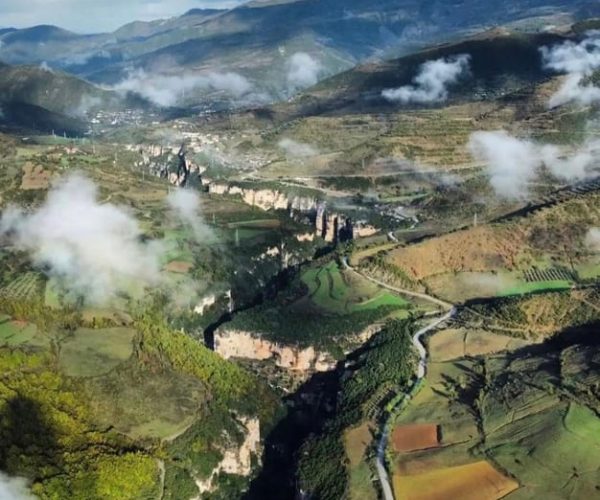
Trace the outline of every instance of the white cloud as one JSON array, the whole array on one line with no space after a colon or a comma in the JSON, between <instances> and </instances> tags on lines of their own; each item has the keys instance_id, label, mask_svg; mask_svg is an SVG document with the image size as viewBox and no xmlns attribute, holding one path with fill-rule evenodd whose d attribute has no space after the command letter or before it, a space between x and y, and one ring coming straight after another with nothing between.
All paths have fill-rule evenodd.
<instances>
[{"instance_id":1,"label":"white cloud","mask_svg":"<svg viewBox=\"0 0 600 500\"><path fill-rule=\"evenodd\" d=\"M600 33L596 32L590 32L584 40L578 43L571 41L567 41L559 45L551 47L541 47L541 51L545 67L558 72L573 73L587 73L600 67Z\"/></svg>"},{"instance_id":2,"label":"white cloud","mask_svg":"<svg viewBox=\"0 0 600 500\"><path fill-rule=\"evenodd\" d=\"M582 74L572 74L567 77L560 88L549 100L548 105L551 109L571 102L575 102L584 106L590 105L596 102L600 102L600 88L590 84L585 84L586 75Z\"/></svg>"},{"instance_id":3,"label":"white cloud","mask_svg":"<svg viewBox=\"0 0 600 500\"><path fill-rule=\"evenodd\" d=\"M600 251L600 228L591 228L588 232L585 237L584 244L592 250L597 252Z\"/></svg>"},{"instance_id":4,"label":"white cloud","mask_svg":"<svg viewBox=\"0 0 600 500\"><path fill-rule=\"evenodd\" d=\"M554 145L544 145L539 148L539 152L541 161L555 177L567 181L573 181L582 180L596 173L596 163L600 158L600 141L594 140L588 140L570 154L566 154L558 147Z\"/></svg>"},{"instance_id":5,"label":"white cloud","mask_svg":"<svg viewBox=\"0 0 600 500\"><path fill-rule=\"evenodd\" d=\"M100 97L91 96L83 94L78 105L69 111L69 115L80 118L86 118L89 112L98 109L102 107L103 101Z\"/></svg>"},{"instance_id":6,"label":"white cloud","mask_svg":"<svg viewBox=\"0 0 600 500\"><path fill-rule=\"evenodd\" d=\"M507 198L525 198L528 194L528 184L536 177L539 164L539 159L535 145L530 142L517 139L502 131L494 132L476 132L471 135L468 147L475 159L485 163L491 185L499 196Z\"/></svg>"},{"instance_id":7,"label":"white cloud","mask_svg":"<svg viewBox=\"0 0 600 500\"><path fill-rule=\"evenodd\" d=\"M284 138L278 142L278 146L285 152L287 156L294 158L305 158L318 155L319 151L311 145L306 143L299 142L289 138Z\"/></svg>"},{"instance_id":8,"label":"white cloud","mask_svg":"<svg viewBox=\"0 0 600 500\"><path fill-rule=\"evenodd\" d=\"M171 192L167 198L167 202L169 206L178 218L185 224L191 228L197 241L205 242L213 237L213 232L204 222L201 212L200 199L198 193L190 189L181 188Z\"/></svg>"},{"instance_id":9,"label":"white cloud","mask_svg":"<svg viewBox=\"0 0 600 500\"><path fill-rule=\"evenodd\" d=\"M166 74L147 72L140 68L131 72L125 80L115 85L114 89L121 92L134 92L162 107L174 106L183 99L186 93L201 90L221 91L235 98L241 98L249 93L254 86L244 77L236 73L218 73L214 72L203 74L187 72L180 74Z\"/></svg>"},{"instance_id":10,"label":"white cloud","mask_svg":"<svg viewBox=\"0 0 600 500\"><path fill-rule=\"evenodd\" d=\"M484 164L492 186L497 194L501 197L509 199L525 199L529 194L529 184L535 180L544 166L551 174L564 181L572 181L581 180L596 174L596 165L600 157L600 141L587 141L575 151L568 154L555 145L544 145L516 138L503 131L481 132L472 133L468 144L468 148L475 159Z\"/></svg>"},{"instance_id":11,"label":"white cloud","mask_svg":"<svg viewBox=\"0 0 600 500\"><path fill-rule=\"evenodd\" d=\"M5 500L34 500L37 498L29 492L28 483L26 479L15 477L11 477L1 472L0 473L0 499Z\"/></svg>"},{"instance_id":12,"label":"white cloud","mask_svg":"<svg viewBox=\"0 0 600 500\"><path fill-rule=\"evenodd\" d=\"M421 66L417 75L413 81L414 85L408 85L393 89L387 89L382 92L382 96L389 101L405 103L428 103L445 101L448 97L448 87L453 84L457 83L459 79L469 73L469 66L470 56L466 54L462 54L457 56L428 61Z\"/></svg>"},{"instance_id":13,"label":"white cloud","mask_svg":"<svg viewBox=\"0 0 600 500\"><path fill-rule=\"evenodd\" d=\"M34 263L47 270L48 275L61 278L68 290L85 297L92 303L105 303L120 292L127 293L132 285L155 285L159 279L161 247L155 242L141 242L142 233L135 219L127 210L112 204L99 204L96 186L89 180L79 175L72 175L51 190L44 204L33 213L25 213L15 207L7 210L0 221L0 233L8 233L16 246L31 253Z\"/></svg>"},{"instance_id":14,"label":"white cloud","mask_svg":"<svg viewBox=\"0 0 600 500\"><path fill-rule=\"evenodd\" d=\"M43 71L47 72L52 73L54 72L52 68L50 67L46 61L43 61L40 65L40 69Z\"/></svg>"},{"instance_id":15,"label":"white cloud","mask_svg":"<svg viewBox=\"0 0 600 500\"><path fill-rule=\"evenodd\" d=\"M308 54L303 52L294 53L288 62L288 67L287 80L290 91L294 91L300 89L309 87L314 85L319 82L319 77L322 72L323 68L321 63Z\"/></svg>"},{"instance_id":16,"label":"white cloud","mask_svg":"<svg viewBox=\"0 0 600 500\"><path fill-rule=\"evenodd\" d=\"M541 51L544 68L559 72L564 72L568 75L559 90L550 98L549 107L553 108L571 102L575 102L582 105L589 105L595 102L600 102L600 89L585 81L595 70L600 69L600 32L589 32L586 38L578 43L570 41L551 47L541 47Z\"/></svg>"}]
</instances>

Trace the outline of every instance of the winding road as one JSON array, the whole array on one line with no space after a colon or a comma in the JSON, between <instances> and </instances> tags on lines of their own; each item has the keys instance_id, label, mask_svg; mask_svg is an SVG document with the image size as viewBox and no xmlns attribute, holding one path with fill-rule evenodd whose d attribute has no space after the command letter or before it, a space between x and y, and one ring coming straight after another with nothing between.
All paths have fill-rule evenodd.
<instances>
[{"instance_id":1,"label":"winding road","mask_svg":"<svg viewBox=\"0 0 600 500\"><path fill-rule=\"evenodd\" d=\"M416 374L416 378L413 387L426 375L427 352L421 340L424 335L433 330L446 321L452 318L456 313L456 308L451 306L451 309L442 316L436 319L416 332L412 338L413 345L419 354L419 360ZM377 449L377 453L376 466L383 493L384 500L394 500L393 492L388 473L385 466L385 451L387 447L390 420L394 415L390 415L383 425L381 436Z\"/></svg>"},{"instance_id":2,"label":"winding road","mask_svg":"<svg viewBox=\"0 0 600 500\"><path fill-rule=\"evenodd\" d=\"M429 323L414 334L412 338L412 342L419 355L419 360L416 372L416 377L413 387L415 387L425 376L427 368L427 351L422 342L422 337L442 324L453 317L458 312L454 305L426 294L398 288L392 286L361 273L349 265L347 257L343 257L342 261L345 268L354 272L364 278L382 287L398 293L411 296L432 302L446 310L446 313ZM383 423L381 435L377 449L376 467L383 494L384 500L394 500L394 495L389 476L385 464L385 451L387 446L390 424L394 414L390 414L387 420ZM411 397L408 393L406 397Z\"/></svg>"}]
</instances>

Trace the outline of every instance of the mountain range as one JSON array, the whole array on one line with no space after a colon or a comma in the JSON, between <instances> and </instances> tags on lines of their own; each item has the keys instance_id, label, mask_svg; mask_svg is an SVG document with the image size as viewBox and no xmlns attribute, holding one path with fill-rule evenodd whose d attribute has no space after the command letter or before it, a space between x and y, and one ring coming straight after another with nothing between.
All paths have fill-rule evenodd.
<instances>
[{"instance_id":1,"label":"mountain range","mask_svg":"<svg viewBox=\"0 0 600 500\"><path fill-rule=\"evenodd\" d=\"M78 34L53 26L37 26L25 29L0 29L0 60L10 64L44 64L99 84L115 85L127 79L135 70L150 74L180 75L185 72L204 75L233 72L247 80L257 94L265 94L272 100L288 96L298 88L289 79L290 58L297 53L306 54L316 62L310 69L318 80L333 75L368 60L390 59L442 41L456 39L499 26L534 31L569 24L575 20L600 15L600 4L589 0L519 0L482 2L475 0L438 0L434 2L421 2L417 0L304 0L288 1L252 1L230 10L194 9L177 18L149 22L132 22L111 33L95 34Z\"/></svg>"}]
</instances>

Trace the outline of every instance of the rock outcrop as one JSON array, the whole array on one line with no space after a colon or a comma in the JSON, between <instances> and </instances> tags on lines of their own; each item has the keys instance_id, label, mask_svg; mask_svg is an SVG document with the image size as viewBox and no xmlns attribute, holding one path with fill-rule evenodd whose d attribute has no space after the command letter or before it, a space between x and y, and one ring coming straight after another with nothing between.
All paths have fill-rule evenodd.
<instances>
[{"instance_id":1,"label":"rock outcrop","mask_svg":"<svg viewBox=\"0 0 600 500\"><path fill-rule=\"evenodd\" d=\"M203 315L206 309L214 305L217 301L217 297L213 294L205 296L201 299L194 309L195 314Z\"/></svg>"},{"instance_id":2,"label":"rock outcrop","mask_svg":"<svg viewBox=\"0 0 600 500\"><path fill-rule=\"evenodd\" d=\"M277 366L293 371L306 372L316 371L321 372L335 368L336 362L329 353L316 351L314 347L303 348L291 346L286 346L260 338L250 332L236 330L216 331L214 343L216 352L226 359L233 358L243 358L257 360L273 359Z\"/></svg>"},{"instance_id":3,"label":"rock outcrop","mask_svg":"<svg viewBox=\"0 0 600 500\"><path fill-rule=\"evenodd\" d=\"M310 212L316 210L317 204L316 198L304 196L291 195L276 189L256 188L246 188L233 184L229 184L221 182L211 182L208 186L209 193L213 194L222 195L240 196L245 203L251 206L259 208L264 211L275 210L293 210L301 212Z\"/></svg>"},{"instance_id":4,"label":"rock outcrop","mask_svg":"<svg viewBox=\"0 0 600 500\"><path fill-rule=\"evenodd\" d=\"M247 331L221 328L215 332L214 345L214 351L226 359L241 358L255 360L273 360L278 367L307 375L313 372L323 372L335 369L336 361L332 355L325 351L319 351L312 346L302 348L297 346L286 345L261 338L258 334ZM367 327L362 331L345 339L345 344L351 347L346 350L346 354L352 351L356 346L364 344L376 333L381 329L381 324L374 324Z\"/></svg>"},{"instance_id":5,"label":"rock outcrop","mask_svg":"<svg viewBox=\"0 0 600 500\"><path fill-rule=\"evenodd\" d=\"M228 448L222 450L223 457L207 479L197 479L196 484L201 495L213 491L215 478L222 472L223 473L247 477L252 473L252 456L260 457L261 438L260 433L260 421L256 418L249 418L243 417L239 419L240 426L244 428L244 440L241 446Z\"/></svg>"}]
</instances>

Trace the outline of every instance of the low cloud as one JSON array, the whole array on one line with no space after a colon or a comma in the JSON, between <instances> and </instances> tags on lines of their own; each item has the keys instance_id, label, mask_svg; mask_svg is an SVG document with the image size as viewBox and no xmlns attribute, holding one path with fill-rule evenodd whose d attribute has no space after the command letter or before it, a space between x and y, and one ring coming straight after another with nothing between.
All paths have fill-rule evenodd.
<instances>
[{"instance_id":1,"label":"low cloud","mask_svg":"<svg viewBox=\"0 0 600 500\"><path fill-rule=\"evenodd\" d=\"M526 198L528 194L528 185L536 177L539 164L539 158L534 144L528 141L520 140L511 136L502 130L494 132L476 132L471 135L468 148L475 159L485 164L491 185L499 196L513 199Z\"/></svg>"},{"instance_id":2,"label":"low cloud","mask_svg":"<svg viewBox=\"0 0 600 500\"><path fill-rule=\"evenodd\" d=\"M35 500L36 498L29 490L27 479L16 477L11 477L1 472L0 473L0 499L5 500Z\"/></svg>"},{"instance_id":3,"label":"low cloud","mask_svg":"<svg viewBox=\"0 0 600 500\"><path fill-rule=\"evenodd\" d=\"M74 108L69 111L69 115L80 118L86 118L89 113L94 110L99 108L103 105L103 101L100 97L90 96L86 94L82 96L78 105Z\"/></svg>"},{"instance_id":4,"label":"low cloud","mask_svg":"<svg viewBox=\"0 0 600 500\"><path fill-rule=\"evenodd\" d=\"M50 67L46 61L44 61L40 64L39 68L43 71L51 73L54 73L54 70Z\"/></svg>"},{"instance_id":5,"label":"low cloud","mask_svg":"<svg viewBox=\"0 0 600 500\"><path fill-rule=\"evenodd\" d=\"M381 157L373 160L373 164L378 169L390 173L394 173L403 174L403 186L407 189L419 189L422 183L435 187L456 187L462 183L461 177L429 165L424 164L418 161L409 160L405 158L391 157Z\"/></svg>"},{"instance_id":6,"label":"low cloud","mask_svg":"<svg viewBox=\"0 0 600 500\"><path fill-rule=\"evenodd\" d=\"M408 103L428 103L441 102L447 100L448 96L448 87L458 82L461 77L463 77L469 73L469 68L470 56L466 54L425 62L420 68L417 75L413 80L413 85L408 85L393 89L387 89L382 92L382 96L389 101L395 102Z\"/></svg>"},{"instance_id":7,"label":"low cloud","mask_svg":"<svg viewBox=\"0 0 600 500\"><path fill-rule=\"evenodd\" d=\"M591 228L586 235L584 241L586 246L592 250L596 252L600 252L600 228Z\"/></svg>"},{"instance_id":8,"label":"low cloud","mask_svg":"<svg viewBox=\"0 0 600 500\"><path fill-rule=\"evenodd\" d=\"M467 272L465 273L461 273L456 277L460 282L462 287L472 288L476 289L479 296L495 296L500 293L504 292L508 288L515 286L515 279L506 276L500 275Z\"/></svg>"},{"instance_id":9,"label":"low cloud","mask_svg":"<svg viewBox=\"0 0 600 500\"><path fill-rule=\"evenodd\" d=\"M85 65L93 59L111 59L111 53L105 50L90 52L85 52L70 54L58 60L58 63L64 66L74 66Z\"/></svg>"},{"instance_id":10,"label":"low cloud","mask_svg":"<svg viewBox=\"0 0 600 500\"><path fill-rule=\"evenodd\" d=\"M205 242L213 237L213 232L205 223L201 213L200 198L197 192L190 189L181 188L171 192L167 199L167 203L178 219L184 224L191 228L197 241Z\"/></svg>"},{"instance_id":11,"label":"low cloud","mask_svg":"<svg viewBox=\"0 0 600 500\"><path fill-rule=\"evenodd\" d=\"M213 72L205 74L187 72L179 75L171 74L162 74L148 73L142 69L138 69L131 72L126 79L116 85L114 89L121 92L134 92L149 100L155 104L162 107L174 106L184 98L186 93L200 90L221 91L235 98L241 98L251 92L253 85L244 77L234 72L222 73Z\"/></svg>"},{"instance_id":12,"label":"low cloud","mask_svg":"<svg viewBox=\"0 0 600 500\"><path fill-rule=\"evenodd\" d=\"M564 181L574 181L584 179L596 173L595 166L600 156L600 141L588 141L582 145L575 151L569 154L565 153L562 149L554 145L536 143L514 137L503 131L481 132L472 133L467 147L477 161L484 163L491 184L496 193L501 197L509 199L526 199L529 194L529 186L538 176L544 166L555 177Z\"/></svg>"},{"instance_id":13,"label":"low cloud","mask_svg":"<svg viewBox=\"0 0 600 500\"><path fill-rule=\"evenodd\" d=\"M322 64L310 55L303 52L298 52L293 54L288 62L288 67L287 80L290 91L294 91L315 85L318 81L323 69Z\"/></svg>"},{"instance_id":14,"label":"low cloud","mask_svg":"<svg viewBox=\"0 0 600 500\"><path fill-rule=\"evenodd\" d=\"M51 190L44 204L34 212L27 213L15 208L7 209L0 221L0 233L9 235L17 247L30 253L35 264L45 270L49 276L58 277L69 291L84 297L92 303L105 303L120 293L128 293L133 285L155 285L159 280L161 245L155 242L143 242L141 230L133 216L126 209L109 203L100 205L96 186L88 179L80 175L71 175Z\"/></svg>"},{"instance_id":15,"label":"low cloud","mask_svg":"<svg viewBox=\"0 0 600 500\"><path fill-rule=\"evenodd\" d=\"M318 155L319 151L311 145L306 143L299 142L289 138L285 138L280 140L278 144L279 148L283 150L288 157L301 159L310 157Z\"/></svg>"},{"instance_id":16,"label":"low cloud","mask_svg":"<svg viewBox=\"0 0 600 500\"><path fill-rule=\"evenodd\" d=\"M570 102L574 102L583 105L589 105L595 102L600 102L600 89L587 81L596 69L600 69L600 32L589 32L584 40L578 43L570 41L551 47L544 47L540 49L542 55L543 67L552 71L565 73L568 75L559 90L550 98L549 107L553 108Z\"/></svg>"}]
</instances>

